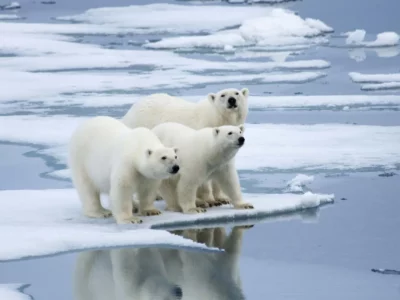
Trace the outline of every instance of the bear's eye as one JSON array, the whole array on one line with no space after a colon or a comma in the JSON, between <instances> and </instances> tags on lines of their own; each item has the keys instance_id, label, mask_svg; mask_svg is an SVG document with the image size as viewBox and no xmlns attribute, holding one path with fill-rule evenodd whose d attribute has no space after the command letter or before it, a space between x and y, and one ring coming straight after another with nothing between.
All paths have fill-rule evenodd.
<instances>
[{"instance_id":1,"label":"bear's eye","mask_svg":"<svg viewBox=\"0 0 400 300\"><path fill-rule=\"evenodd\" d=\"M228 135L232 135L232 132L229 132Z\"/></svg>"},{"instance_id":2,"label":"bear's eye","mask_svg":"<svg viewBox=\"0 0 400 300\"><path fill-rule=\"evenodd\" d=\"M235 95L239 95L238 91L237 93L236 91Z\"/></svg>"},{"instance_id":3,"label":"bear's eye","mask_svg":"<svg viewBox=\"0 0 400 300\"><path fill-rule=\"evenodd\" d=\"M225 97L225 94L222 94L221 96L222 98Z\"/></svg>"},{"instance_id":4,"label":"bear's eye","mask_svg":"<svg viewBox=\"0 0 400 300\"><path fill-rule=\"evenodd\" d=\"M177 159L177 156L175 156L175 159Z\"/></svg>"},{"instance_id":5,"label":"bear's eye","mask_svg":"<svg viewBox=\"0 0 400 300\"><path fill-rule=\"evenodd\" d=\"M168 157L164 156L163 155L162 160L166 160L166 158Z\"/></svg>"}]
</instances>

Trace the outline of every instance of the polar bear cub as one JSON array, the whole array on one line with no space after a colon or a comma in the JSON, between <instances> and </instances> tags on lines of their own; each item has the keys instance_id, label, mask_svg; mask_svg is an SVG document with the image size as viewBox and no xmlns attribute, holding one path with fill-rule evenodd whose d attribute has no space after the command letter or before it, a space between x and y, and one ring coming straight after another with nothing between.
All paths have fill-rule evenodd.
<instances>
[{"instance_id":1,"label":"polar bear cub","mask_svg":"<svg viewBox=\"0 0 400 300\"><path fill-rule=\"evenodd\" d=\"M239 179L235 167L234 158L240 148L244 145L245 139L243 136L244 126L233 126L227 125L218 127L195 130L184 125L177 123L168 122L158 125L153 128L153 132L158 136L162 143L168 147L179 147L180 173L161 182L160 189L160 194L166 200L168 210L177 211L181 211L184 213L194 213L205 212L206 210L200 207L196 207L196 193L199 187L203 185L209 180L217 180L223 192L227 194L230 198L235 208L254 208L251 204L243 202L241 192Z\"/></svg>"},{"instance_id":2,"label":"polar bear cub","mask_svg":"<svg viewBox=\"0 0 400 300\"><path fill-rule=\"evenodd\" d=\"M133 216L133 205L132 196L136 193L140 203L139 211L140 215L156 215L162 213L154 208L153 204L157 191L162 179L168 178L179 171L179 166L177 162L177 149L165 147L151 130L144 128L131 129L118 120L110 117L100 116L91 119L80 125L73 134L70 141L68 162L72 173L72 180L82 203L84 214L89 217L98 218L110 217L112 213L118 224L131 223L142 223L141 219ZM111 211L103 208L100 201L100 193L109 194Z\"/></svg>"}]
</instances>

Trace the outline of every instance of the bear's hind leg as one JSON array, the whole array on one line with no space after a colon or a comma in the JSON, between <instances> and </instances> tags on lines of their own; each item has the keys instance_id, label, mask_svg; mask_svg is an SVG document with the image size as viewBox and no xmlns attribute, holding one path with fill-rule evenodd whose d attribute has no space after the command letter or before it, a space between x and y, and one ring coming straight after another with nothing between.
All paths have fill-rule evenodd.
<instances>
[{"instance_id":1,"label":"bear's hind leg","mask_svg":"<svg viewBox=\"0 0 400 300\"><path fill-rule=\"evenodd\" d=\"M77 191L82 204L83 210L84 215L91 218L107 218L112 215L111 211L106 209L102 207L100 199L100 194L95 188L86 173L82 170L79 172L72 172L72 177L73 183Z\"/></svg>"}]
</instances>

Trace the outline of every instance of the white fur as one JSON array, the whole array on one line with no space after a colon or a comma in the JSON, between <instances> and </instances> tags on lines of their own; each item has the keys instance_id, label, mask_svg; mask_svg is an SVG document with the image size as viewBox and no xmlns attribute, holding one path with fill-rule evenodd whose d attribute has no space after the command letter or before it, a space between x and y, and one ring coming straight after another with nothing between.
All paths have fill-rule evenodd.
<instances>
[{"instance_id":1,"label":"white fur","mask_svg":"<svg viewBox=\"0 0 400 300\"><path fill-rule=\"evenodd\" d=\"M99 218L111 216L111 212L103 208L100 201L100 193L109 194L112 213L118 224L142 222L139 218L133 216L132 212L133 208L132 195L137 192L140 205L139 211L143 216L161 213L153 207L153 202L162 178L168 178L177 162L176 149L165 147L151 130L144 128L131 129L118 120L110 117L100 116L87 121L77 128L71 138L69 148L69 164L72 175L72 180L83 206L84 214L89 217Z\"/></svg>"},{"instance_id":2,"label":"white fur","mask_svg":"<svg viewBox=\"0 0 400 300\"><path fill-rule=\"evenodd\" d=\"M153 94L143 99L132 106L122 119L123 123L132 128L139 127L146 127L151 129L159 124L167 122L177 122L192 128L197 129L208 127L216 127L224 125L239 125L244 123L248 113L248 101L249 90L245 88L240 91L236 89L224 89L215 94L209 94L206 99L196 103L186 101L180 98L171 96L167 94ZM237 108L228 108L227 100L231 97L235 97L237 105Z\"/></svg>"},{"instance_id":3,"label":"white fur","mask_svg":"<svg viewBox=\"0 0 400 300\"><path fill-rule=\"evenodd\" d=\"M179 249L145 248L141 249L123 248L125 249L100 250L80 253L77 258L74 275L74 300L148 300L152 299L163 300L195 300L199 299L238 300L244 300L240 277L239 260L242 245L243 235L245 228L236 226L227 236L224 228L212 228L200 230L186 230L174 233L185 236L201 243L224 249L224 252L216 253L197 252Z\"/></svg>"},{"instance_id":4,"label":"white fur","mask_svg":"<svg viewBox=\"0 0 400 300\"><path fill-rule=\"evenodd\" d=\"M244 139L242 133L244 129L243 125L237 126L233 126L227 125L218 127L195 130L184 125L177 123L168 122L160 124L153 128L153 131L165 146L179 148L179 152L180 170L178 174L162 181L160 188L161 195L166 201L168 210L190 213L205 212L204 209L196 207L196 195L198 188L206 183L209 179L216 179L221 187L222 191L227 194L232 201L235 208L252 208L251 205L243 202L241 192L239 179L235 168L234 157L240 148L239 139Z\"/></svg>"},{"instance_id":5,"label":"white fur","mask_svg":"<svg viewBox=\"0 0 400 300\"><path fill-rule=\"evenodd\" d=\"M154 94L149 96L134 104L122 119L125 124L132 128L142 126L150 129L159 124L166 122L176 122L185 125L194 129L199 129L207 127L216 127L226 125L239 125L245 123L248 112L248 101L249 91L246 87L240 90L231 88L219 91L216 94L212 93L208 94L207 98L197 103L188 102L183 99L165 94ZM229 199L222 193L221 189L215 180L204 184L199 194L205 197L199 201L204 207L215 205L225 204L229 203ZM227 100L231 97L235 97L237 107L231 108Z\"/></svg>"}]
</instances>

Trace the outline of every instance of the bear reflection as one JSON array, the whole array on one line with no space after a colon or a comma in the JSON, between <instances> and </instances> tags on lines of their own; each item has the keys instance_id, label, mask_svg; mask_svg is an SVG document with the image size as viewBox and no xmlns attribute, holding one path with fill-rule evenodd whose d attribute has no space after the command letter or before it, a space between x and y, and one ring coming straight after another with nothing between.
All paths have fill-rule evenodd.
<instances>
[{"instance_id":1,"label":"bear reflection","mask_svg":"<svg viewBox=\"0 0 400 300\"><path fill-rule=\"evenodd\" d=\"M242 291L239 270L239 259L242 243L243 232L250 227L235 227L227 237L224 228L176 231L172 233L209 245L225 249L225 252L209 253L185 250L153 248L132 249L128 248L109 250L102 250L80 253L77 259L74 280L74 286L75 300L145 300L149 299L158 300L196 299L217 300L234 300L245 299Z\"/></svg>"}]
</instances>

